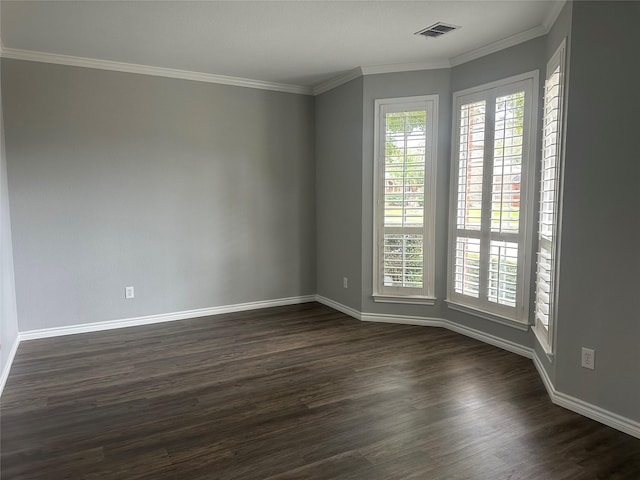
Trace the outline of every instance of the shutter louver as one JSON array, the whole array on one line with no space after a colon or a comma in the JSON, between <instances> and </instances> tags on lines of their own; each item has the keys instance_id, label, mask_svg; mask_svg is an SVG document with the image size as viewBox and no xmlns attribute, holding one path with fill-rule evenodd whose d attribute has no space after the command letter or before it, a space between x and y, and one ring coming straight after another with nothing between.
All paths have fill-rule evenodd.
<instances>
[{"instance_id":1,"label":"shutter louver","mask_svg":"<svg viewBox=\"0 0 640 480\"><path fill-rule=\"evenodd\" d=\"M496 99L493 172L492 185L491 214L491 231L502 233L518 233L519 229L520 200L521 178L522 171L524 108L524 91Z\"/></svg>"},{"instance_id":2,"label":"shutter louver","mask_svg":"<svg viewBox=\"0 0 640 480\"><path fill-rule=\"evenodd\" d=\"M460 111L459 142L458 192L457 207L457 225L459 229L480 230L482 201L485 131L485 116L486 102L482 101L462 106Z\"/></svg>"},{"instance_id":3,"label":"shutter louver","mask_svg":"<svg viewBox=\"0 0 640 480\"><path fill-rule=\"evenodd\" d=\"M384 200L383 272L383 286L422 288L424 271L423 237L425 194L426 111L386 112L385 122L384 188L383 193Z\"/></svg>"},{"instance_id":4,"label":"shutter louver","mask_svg":"<svg viewBox=\"0 0 640 480\"><path fill-rule=\"evenodd\" d=\"M560 145L562 93L562 84L564 57L564 46L561 46L548 66L548 77L545 83L540 193L538 232L538 243L535 298L535 314L536 328L543 331L545 348L551 352L552 338L551 326L553 322L555 286L558 218L560 182Z\"/></svg>"},{"instance_id":5,"label":"shutter louver","mask_svg":"<svg viewBox=\"0 0 640 480\"><path fill-rule=\"evenodd\" d=\"M459 237L456 239L455 262L455 288L456 292L476 298L479 296L480 282L480 239Z\"/></svg>"}]
</instances>

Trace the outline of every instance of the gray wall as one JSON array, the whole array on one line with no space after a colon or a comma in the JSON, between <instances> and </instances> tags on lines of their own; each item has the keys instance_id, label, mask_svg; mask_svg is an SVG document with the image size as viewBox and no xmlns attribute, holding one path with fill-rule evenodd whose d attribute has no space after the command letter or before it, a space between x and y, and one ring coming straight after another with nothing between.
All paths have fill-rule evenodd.
<instances>
[{"instance_id":1,"label":"gray wall","mask_svg":"<svg viewBox=\"0 0 640 480\"><path fill-rule=\"evenodd\" d=\"M362 287L361 266L362 190L362 100L363 78L361 77L316 97L316 146L317 216L317 293L361 312L360 294ZM343 289L343 277L349 277L348 288Z\"/></svg>"},{"instance_id":2,"label":"gray wall","mask_svg":"<svg viewBox=\"0 0 640 480\"><path fill-rule=\"evenodd\" d=\"M451 108L450 69L439 69L365 76L364 81L363 101L362 168L361 172L363 197L362 220L362 275L363 279L362 292L362 312L375 313L433 317L442 317L444 309L443 303L446 293L446 266L449 175ZM373 286L373 205L374 134L375 100L379 99L412 96L437 94L439 98L436 180L436 296L439 300L435 306L377 303L372 300Z\"/></svg>"},{"instance_id":3,"label":"gray wall","mask_svg":"<svg viewBox=\"0 0 640 480\"><path fill-rule=\"evenodd\" d=\"M638 61L640 2L574 2L573 9L565 171L557 342L556 386L558 390L640 422L640 315L636 301L640 287L640 215L638 137L640 126L638 118L640 65ZM580 349L583 345L596 349L595 372L580 367ZM608 32L606 36L593 35L594 31Z\"/></svg>"},{"instance_id":4,"label":"gray wall","mask_svg":"<svg viewBox=\"0 0 640 480\"><path fill-rule=\"evenodd\" d=\"M546 38L542 36L514 46L457 66L452 68L451 88L453 92L469 88L535 70L543 70L546 66Z\"/></svg>"},{"instance_id":5,"label":"gray wall","mask_svg":"<svg viewBox=\"0 0 640 480\"><path fill-rule=\"evenodd\" d=\"M19 324L21 331L311 294L315 292L315 232L314 99L307 96L99 70L3 59L2 79ZM124 286L135 285L136 299L124 300Z\"/></svg>"},{"instance_id":6,"label":"gray wall","mask_svg":"<svg viewBox=\"0 0 640 480\"><path fill-rule=\"evenodd\" d=\"M4 368L7 364L8 356L18 337L18 331L15 290L12 242L7 178L4 130L2 100L0 95L0 372L4 372Z\"/></svg>"}]
</instances>

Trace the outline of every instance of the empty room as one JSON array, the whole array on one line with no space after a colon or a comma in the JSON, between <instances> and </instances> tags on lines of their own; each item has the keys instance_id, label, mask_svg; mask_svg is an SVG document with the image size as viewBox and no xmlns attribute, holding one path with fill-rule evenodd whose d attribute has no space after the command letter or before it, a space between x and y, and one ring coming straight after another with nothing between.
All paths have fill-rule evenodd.
<instances>
[{"instance_id":1,"label":"empty room","mask_svg":"<svg viewBox=\"0 0 640 480\"><path fill-rule=\"evenodd\" d=\"M630 479L640 479L640 313L634 301L640 291L640 162L638 158L640 1L491 1L0 1L0 48L0 476L2 480L405 479Z\"/></svg>"}]
</instances>

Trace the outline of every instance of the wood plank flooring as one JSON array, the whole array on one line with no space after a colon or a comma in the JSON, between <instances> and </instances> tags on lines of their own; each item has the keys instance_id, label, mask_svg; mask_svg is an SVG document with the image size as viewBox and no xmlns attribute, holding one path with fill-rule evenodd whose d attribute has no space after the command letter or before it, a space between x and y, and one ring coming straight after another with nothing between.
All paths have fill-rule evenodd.
<instances>
[{"instance_id":1,"label":"wood plank flooring","mask_svg":"<svg viewBox=\"0 0 640 480\"><path fill-rule=\"evenodd\" d=\"M312 303L139 327L25 342L21 344L1 401L1 480L124 479L182 480L269 479L385 479L640 479L640 441L552 404L530 360L442 329L359 322L317 303Z\"/></svg>"}]
</instances>

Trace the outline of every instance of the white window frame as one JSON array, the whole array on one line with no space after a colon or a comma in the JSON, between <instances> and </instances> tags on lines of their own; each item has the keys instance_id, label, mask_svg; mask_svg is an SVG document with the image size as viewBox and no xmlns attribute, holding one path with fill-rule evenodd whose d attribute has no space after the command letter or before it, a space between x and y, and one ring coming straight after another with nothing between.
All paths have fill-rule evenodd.
<instances>
[{"instance_id":1,"label":"white window frame","mask_svg":"<svg viewBox=\"0 0 640 480\"><path fill-rule=\"evenodd\" d=\"M419 304L434 305L436 301L435 294L435 227L436 205L436 171L437 147L438 95L417 96L382 99L375 99L374 132L374 156L373 261L373 299L377 302ZM424 198L423 245L423 288L393 287L384 285L383 262L384 236L384 183L385 161L385 117L387 113L425 110L427 126L426 133Z\"/></svg>"},{"instance_id":2,"label":"white window frame","mask_svg":"<svg viewBox=\"0 0 640 480\"><path fill-rule=\"evenodd\" d=\"M546 90L546 82L559 66L559 81L556 148L556 158L557 172L555 194L555 220L553 237L550 242L542 237L540 225L541 218L538 219L538 255L540 254L541 244L545 242L551 253L551 263L552 267L551 282L551 291L548 308L548 329L537 316L537 304L534 313L534 332L540 345L551 360L554 354L555 334L557 322L557 310L560 246L562 218L562 197L564 176L566 124L565 120L566 78L566 39L564 39L547 64L546 71L545 92ZM540 199L540 211L542 207L543 173L544 148L543 144L540 165L541 175L539 187ZM536 305L537 303L537 290L538 286L536 283ZM546 127L543 123L543 132Z\"/></svg>"},{"instance_id":3,"label":"white window frame","mask_svg":"<svg viewBox=\"0 0 640 480\"><path fill-rule=\"evenodd\" d=\"M530 327L529 313L532 264L533 209L537 129L538 91L539 73L537 70L453 93L453 114L450 201L449 216L449 245L447 264L448 273L447 286L447 304L449 308L460 311L526 331ZM517 263L518 279L515 307L503 305L481 298L486 294L486 286L482 285L478 298L456 292L454 287L456 238L458 234L457 221L457 204L458 186L460 106L483 100L487 101L485 121L484 171L482 212L490 208L491 184L486 178L491 176L493 164L495 99L501 96L525 90L525 98L523 150L520 192L520 204L518 238L518 258ZM491 239L490 227L485 222L477 235L481 243L481 255L487 256L489 243Z\"/></svg>"}]
</instances>

